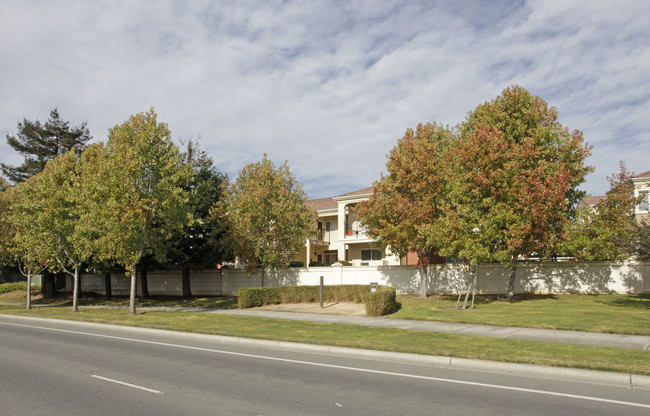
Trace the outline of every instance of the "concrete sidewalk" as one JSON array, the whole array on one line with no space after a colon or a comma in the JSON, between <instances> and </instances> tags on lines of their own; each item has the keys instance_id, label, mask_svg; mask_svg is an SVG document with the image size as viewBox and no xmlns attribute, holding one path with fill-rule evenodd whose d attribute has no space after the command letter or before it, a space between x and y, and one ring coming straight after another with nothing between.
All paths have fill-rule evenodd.
<instances>
[{"instance_id":1,"label":"concrete sidewalk","mask_svg":"<svg viewBox=\"0 0 650 416\"><path fill-rule=\"evenodd\" d=\"M365 317L294 312L288 312L254 309L236 309L232 310L215 310L205 311L210 313L283 319L367 326L449 333L538 341L564 343L650 351L650 336L641 336L584 332L497 326L438 322Z\"/></svg>"},{"instance_id":2,"label":"concrete sidewalk","mask_svg":"<svg viewBox=\"0 0 650 416\"><path fill-rule=\"evenodd\" d=\"M328 308L320 309L318 304L307 305L294 305L291 312L264 308L222 310L202 308L158 307L138 307L137 310L150 310L209 313L227 315L251 316L256 317L330 323L424 331L493 337L548 342L619 348L626 349L650 351L650 336L643 336L543 329L441 322L395 319L382 317L378 318L362 316L366 312L361 313L349 308L343 312L335 310L346 305L328 305ZM128 309L128 307L104 306L79 306L83 308ZM364 308L363 305L353 305L358 308Z\"/></svg>"}]
</instances>

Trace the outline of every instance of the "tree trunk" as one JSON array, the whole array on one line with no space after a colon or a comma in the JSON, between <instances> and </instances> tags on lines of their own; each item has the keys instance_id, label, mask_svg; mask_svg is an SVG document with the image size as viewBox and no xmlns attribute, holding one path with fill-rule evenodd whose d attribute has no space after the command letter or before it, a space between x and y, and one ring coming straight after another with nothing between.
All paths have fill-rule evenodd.
<instances>
[{"instance_id":1,"label":"tree trunk","mask_svg":"<svg viewBox=\"0 0 650 416\"><path fill-rule=\"evenodd\" d=\"M420 266L419 265L418 270L420 277L420 299L426 299L427 297L428 285L428 278L427 267L429 266Z\"/></svg>"},{"instance_id":2,"label":"tree trunk","mask_svg":"<svg viewBox=\"0 0 650 416\"><path fill-rule=\"evenodd\" d=\"M129 303L130 309L130 314L135 316L136 312L135 302L136 292L136 287L137 277L136 268L136 264L132 264L131 269L130 295L130 299Z\"/></svg>"},{"instance_id":3,"label":"tree trunk","mask_svg":"<svg viewBox=\"0 0 650 416\"><path fill-rule=\"evenodd\" d=\"M111 272L106 272L105 274L104 272L104 277L105 295L107 299L111 299L112 297L111 274L112 276Z\"/></svg>"},{"instance_id":4,"label":"tree trunk","mask_svg":"<svg viewBox=\"0 0 650 416\"><path fill-rule=\"evenodd\" d=\"M73 285L73 301L72 312L78 312L78 300L80 288L79 269L79 267L75 267Z\"/></svg>"},{"instance_id":5,"label":"tree trunk","mask_svg":"<svg viewBox=\"0 0 650 416\"><path fill-rule=\"evenodd\" d=\"M31 291L32 277L31 270L28 270L27 277L27 288L26 305L26 309L31 309Z\"/></svg>"},{"instance_id":6,"label":"tree trunk","mask_svg":"<svg viewBox=\"0 0 650 416\"><path fill-rule=\"evenodd\" d=\"M516 274L516 266L511 266L510 270L508 288L508 300L511 301L514 299L515 282Z\"/></svg>"},{"instance_id":7,"label":"tree trunk","mask_svg":"<svg viewBox=\"0 0 650 416\"><path fill-rule=\"evenodd\" d=\"M265 273L265 268L262 268L261 271L261 287L264 287Z\"/></svg>"},{"instance_id":8,"label":"tree trunk","mask_svg":"<svg viewBox=\"0 0 650 416\"><path fill-rule=\"evenodd\" d=\"M41 294L44 299L51 299L57 295L56 282L56 276L48 271L44 271L42 274L42 283Z\"/></svg>"},{"instance_id":9,"label":"tree trunk","mask_svg":"<svg viewBox=\"0 0 650 416\"><path fill-rule=\"evenodd\" d=\"M148 284L147 271L143 269L141 272L141 295L143 299L146 299L150 297L150 295L148 289Z\"/></svg>"},{"instance_id":10,"label":"tree trunk","mask_svg":"<svg viewBox=\"0 0 650 416\"><path fill-rule=\"evenodd\" d=\"M191 272L189 264L188 266L184 266L182 269L182 296L184 299L188 299L192 297L190 281L190 278Z\"/></svg>"}]
</instances>

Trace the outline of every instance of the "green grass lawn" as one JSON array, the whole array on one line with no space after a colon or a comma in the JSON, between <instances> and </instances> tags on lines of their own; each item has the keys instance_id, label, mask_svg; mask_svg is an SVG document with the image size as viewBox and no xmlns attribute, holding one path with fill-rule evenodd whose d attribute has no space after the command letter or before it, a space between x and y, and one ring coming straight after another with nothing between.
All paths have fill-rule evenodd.
<instances>
[{"instance_id":1,"label":"green grass lawn","mask_svg":"<svg viewBox=\"0 0 650 416\"><path fill-rule=\"evenodd\" d=\"M306 322L277 319L180 312L141 311L134 317L124 310L104 309L85 309L73 314L68 308L50 307L36 308L28 311L20 307L0 306L0 313L143 327L199 333L284 341L421 354L544 365L650 375L650 352L541 342L504 339L464 335L384 328L363 327L351 325Z\"/></svg>"},{"instance_id":2,"label":"green grass lawn","mask_svg":"<svg viewBox=\"0 0 650 416\"><path fill-rule=\"evenodd\" d=\"M455 310L457 296L431 296L423 300L415 296L399 296L397 301L401 303L401 309L390 316L391 318L495 325L568 330L636 335L650 335L650 294L627 295L523 295L511 302L497 296L477 295L474 310Z\"/></svg>"}]
</instances>

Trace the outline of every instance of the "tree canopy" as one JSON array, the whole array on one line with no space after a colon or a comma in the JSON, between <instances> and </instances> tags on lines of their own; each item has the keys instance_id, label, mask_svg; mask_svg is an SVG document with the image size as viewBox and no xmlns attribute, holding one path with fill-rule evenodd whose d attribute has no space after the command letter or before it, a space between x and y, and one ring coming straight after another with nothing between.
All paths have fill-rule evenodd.
<instances>
[{"instance_id":1,"label":"tree canopy","mask_svg":"<svg viewBox=\"0 0 650 416\"><path fill-rule=\"evenodd\" d=\"M174 232L189 223L188 196L185 188L190 178L190 166L183 163L177 147L172 143L170 131L165 123L159 123L152 108L149 112L136 114L123 123L110 129L106 147L94 147L88 157L93 157L94 167L85 173L83 192L84 209L81 223L91 251L101 260L108 261L112 260L124 266L131 275L130 312L135 315L136 267L142 257L150 253L163 263Z\"/></svg>"},{"instance_id":2,"label":"tree canopy","mask_svg":"<svg viewBox=\"0 0 650 416\"><path fill-rule=\"evenodd\" d=\"M440 254L464 259L471 264L482 262L500 262L512 269L508 290L510 298L514 293L514 267L521 256L546 256L554 252L564 236L565 228L574 215L574 209L582 195L577 188L592 169L583 163L590 151L580 131L571 132L557 121L557 110L519 86L512 86L504 90L500 96L478 106L454 132L437 130L446 146L416 145L426 129L420 125L417 136L409 131L391 153L387 167L390 174L375 184L381 193L366 206L363 219L369 225L371 233L396 245L396 250L403 251L409 238L414 240L413 248L435 248ZM409 155L403 168L396 163L396 157L405 152Z\"/></svg>"},{"instance_id":3,"label":"tree canopy","mask_svg":"<svg viewBox=\"0 0 650 416\"><path fill-rule=\"evenodd\" d=\"M76 127L70 127L69 123L61 118L57 108L50 111L49 119L43 124L37 120L33 121L24 118L22 122L18 122L18 131L16 135L6 135L7 143L24 157L23 163L19 166L12 166L2 163L0 169L9 180L15 183L21 182L43 170L47 162L75 148L79 155L86 146L91 137L85 122Z\"/></svg>"},{"instance_id":4,"label":"tree canopy","mask_svg":"<svg viewBox=\"0 0 650 416\"><path fill-rule=\"evenodd\" d=\"M401 257L412 251L417 252L420 277L421 297L426 297L427 287L427 271L430 257L441 251L443 239L438 234L444 214L442 208L449 181L448 168L449 152L456 140L450 128L435 124L420 124L415 131L409 128L390 153L386 165L388 175L374 183L374 192L369 199L358 206L357 210L364 224L368 227L369 233L384 249L388 248Z\"/></svg>"},{"instance_id":5,"label":"tree canopy","mask_svg":"<svg viewBox=\"0 0 650 416\"><path fill-rule=\"evenodd\" d=\"M629 256L633 249L633 241L635 237L636 223L634 216L630 214L639 200L633 196L634 187L631 178L631 173L627 171L625 165L621 162L620 171L607 178L611 187L607 193L606 198L594 207L584 206L580 207L576 220L571 223L568 228L566 241L561 245L559 250L562 254L573 256L582 260L615 260Z\"/></svg>"},{"instance_id":6,"label":"tree canopy","mask_svg":"<svg viewBox=\"0 0 650 416\"><path fill-rule=\"evenodd\" d=\"M182 162L191 167L191 177L185 188L189 195L189 209L192 221L173 234L165 265L169 267L180 267L183 273L182 285L184 297L191 297L190 276L190 266L213 267L224 260L229 258L229 247L224 242L224 228L218 223L218 219L210 214L210 208L219 201L223 192L223 183L227 179L225 175L217 170L212 159L199 146L198 140L190 140L185 144L185 149L181 154Z\"/></svg>"},{"instance_id":7,"label":"tree canopy","mask_svg":"<svg viewBox=\"0 0 650 416\"><path fill-rule=\"evenodd\" d=\"M73 149L67 153L59 156L48 162L43 171L32 177L33 184L29 202L37 215L32 216L32 225L44 239L40 243L46 261L50 268L62 270L73 277L73 311L78 312L77 300L79 293L80 274L83 262L87 260L87 256L83 252L83 237L77 232L80 215L79 207L80 203L78 190L80 185L78 156Z\"/></svg>"},{"instance_id":8,"label":"tree canopy","mask_svg":"<svg viewBox=\"0 0 650 416\"><path fill-rule=\"evenodd\" d=\"M7 253L18 265L20 272L27 277L28 287L31 287L31 280L33 276L48 267L49 253L49 244L47 231L42 225L43 212L38 204L38 192L37 185L33 177L11 188L3 194L3 203L7 209L3 221L3 231L7 233L3 237ZM27 290L27 309L31 308L31 301L30 290Z\"/></svg>"},{"instance_id":9,"label":"tree canopy","mask_svg":"<svg viewBox=\"0 0 650 416\"><path fill-rule=\"evenodd\" d=\"M315 229L315 213L305 205L306 196L300 184L291 174L286 161L277 168L264 154L263 160L245 166L239 174L235 182L226 186L222 201L213 208L213 214L222 221L228 232L228 240L232 245L234 254L247 265L248 270L251 274L259 269L262 273L262 286L266 270L288 265L290 259L304 247L305 241Z\"/></svg>"}]
</instances>

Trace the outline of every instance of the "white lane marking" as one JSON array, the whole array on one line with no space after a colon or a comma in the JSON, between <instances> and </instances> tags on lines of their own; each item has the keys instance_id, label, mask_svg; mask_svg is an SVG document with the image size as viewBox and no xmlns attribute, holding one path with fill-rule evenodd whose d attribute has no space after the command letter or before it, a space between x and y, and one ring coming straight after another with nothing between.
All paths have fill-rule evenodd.
<instances>
[{"instance_id":1,"label":"white lane marking","mask_svg":"<svg viewBox=\"0 0 650 416\"><path fill-rule=\"evenodd\" d=\"M101 380L121 385L153 393L158 394L163 394L163 392L158 390L152 389L137 385L121 381L108 378L97 375L91 375L91 377Z\"/></svg>"},{"instance_id":2,"label":"white lane marking","mask_svg":"<svg viewBox=\"0 0 650 416\"><path fill-rule=\"evenodd\" d=\"M6 325L31 328L103 338L113 339L138 343L162 346L236 356L291 363L304 365L337 369L351 371L417 379L431 381L496 389L544 395L589 401L644 408L650 409L650 404L613 400L596 397L517 387L458 380L393 372L321 363L273 357L198 347L154 341L83 332L78 331L2 322L0 323Z\"/></svg>"}]
</instances>

